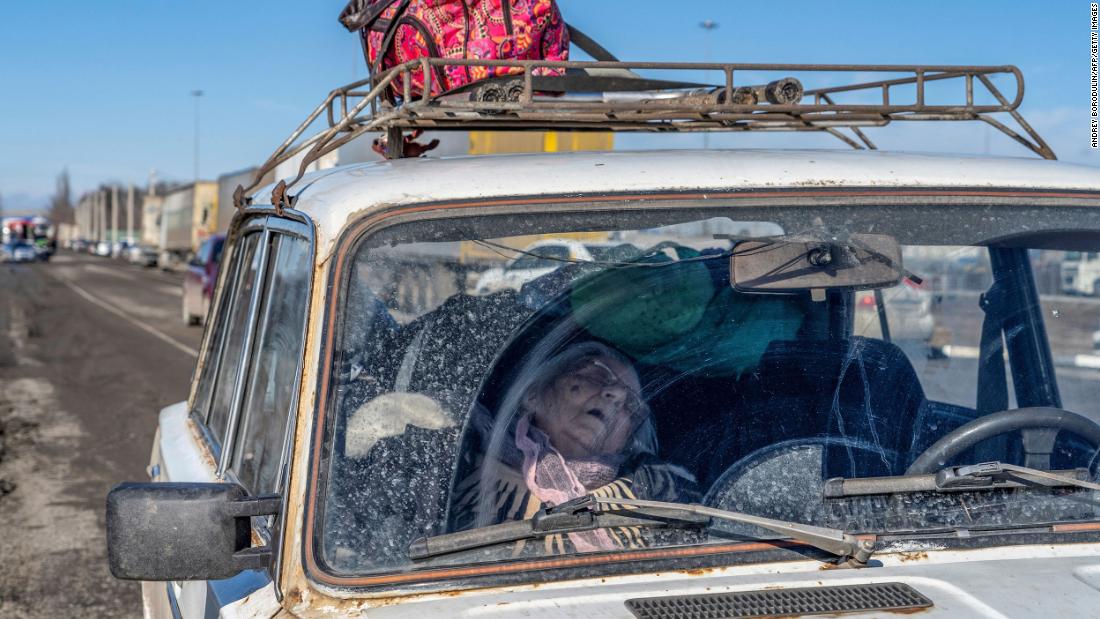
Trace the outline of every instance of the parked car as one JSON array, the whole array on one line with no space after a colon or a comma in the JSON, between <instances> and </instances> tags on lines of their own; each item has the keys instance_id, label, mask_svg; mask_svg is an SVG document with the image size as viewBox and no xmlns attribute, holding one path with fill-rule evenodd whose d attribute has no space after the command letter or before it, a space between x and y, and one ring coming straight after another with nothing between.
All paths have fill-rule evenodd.
<instances>
[{"instance_id":1,"label":"parked car","mask_svg":"<svg viewBox=\"0 0 1100 619\"><path fill-rule=\"evenodd\" d=\"M224 235L215 235L202 242L197 253L188 263L182 286L182 312L183 322L187 325L201 325L208 313L220 263L225 239Z\"/></svg>"},{"instance_id":2,"label":"parked car","mask_svg":"<svg viewBox=\"0 0 1100 619\"><path fill-rule=\"evenodd\" d=\"M146 616L375 617L636 617L918 613L929 616L1093 616L1100 601L1100 506L1095 499L1100 431L1100 374L1064 354L1087 336L1096 316L1045 311L1034 283L1031 250L1100 249L1100 178L1094 167L1025 159L820 150L591 152L396 160L331 169L246 193L230 230L188 400L161 410L149 468L152 481L121 484L106 499L107 547L113 575L141 581ZM590 128L667 130L750 127L783 120L799 130L890 120L907 106L859 104L850 119L830 103L732 111L723 103L638 105L560 99L480 104L464 95L403 105L379 102L379 115L338 126L385 128L391 159L407 150L400 129L417 121L447 127L551 128L547 116ZM854 333L863 291L902 296L923 279L904 265L903 248L961 247L989 260L991 285L958 304L975 312L952 325L958 348L942 360L910 355L891 340ZM520 287L473 295L470 245L518 262L531 239L583 235L635 243L639 252L542 264ZM918 88L942 75L976 87L1001 68L927 67L872 87L875 94L899 83ZM885 307L892 332L923 332L924 314ZM908 120L981 116L989 110L968 100ZM928 272L947 272L950 255L928 251ZM333 131L311 142L315 154L347 137ZM401 304L400 290L435 290L415 304ZM1047 327L1055 321L1074 332L1048 339ZM383 93L397 73L385 73L373 91Z\"/></svg>"},{"instance_id":3,"label":"parked car","mask_svg":"<svg viewBox=\"0 0 1100 619\"><path fill-rule=\"evenodd\" d=\"M0 246L0 256L2 256L4 262L32 262L38 260L38 255L33 246L28 243L22 242L13 242Z\"/></svg>"},{"instance_id":4,"label":"parked car","mask_svg":"<svg viewBox=\"0 0 1100 619\"><path fill-rule=\"evenodd\" d=\"M108 241L99 241L93 245L91 252L96 256L105 257L110 257L112 250L112 243Z\"/></svg>"},{"instance_id":5,"label":"parked car","mask_svg":"<svg viewBox=\"0 0 1100 619\"><path fill-rule=\"evenodd\" d=\"M590 261L594 258L584 244L580 242L566 239L546 239L531 244L502 267L491 268L481 273L476 286L476 293L483 295L506 289L518 290L527 282L547 274L572 261Z\"/></svg>"},{"instance_id":6,"label":"parked car","mask_svg":"<svg viewBox=\"0 0 1100 619\"><path fill-rule=\"evenodd\" d=\"M128 258L129 250L132 244L129 240L122 240L111 243L111 252L110 256L113 258L123 259Z\"/></svg>"},{"instance_id":7,"label":"parked car","mask_svg":"<svg viewBox=\"0 0 1100 619\"><path fill-rule=\"evenodd\" d=\"M158 251L156 247L135 243L128 248L127 255L127 259L132 263L147 267L154 267L157 265Z\"/></svg>"},{"instance_id":8,"label":"parked car","mask_svg":"<svg viewBox=\"0 0 1100 619\"><path fill-rule=\"evenodd\" d=\"M861 336L883 338L884 330L890 340L914 342L928 344L932 339L935 328L935 321L932 310L934 296L928 289L906 280L903 285L894 287L888 291L880 291L878 296L882 298L885 316L879 310L879 305L874 291L863 291L857 294L855 305L856 313L855 334Z\"/></svg>"}]
</instances>

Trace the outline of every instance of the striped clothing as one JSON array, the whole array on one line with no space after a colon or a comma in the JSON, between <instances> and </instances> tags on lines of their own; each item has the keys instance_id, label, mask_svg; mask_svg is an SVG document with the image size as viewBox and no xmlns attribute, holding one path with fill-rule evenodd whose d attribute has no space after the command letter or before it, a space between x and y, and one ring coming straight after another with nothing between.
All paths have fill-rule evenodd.
<instances>
[{"instance_id":1,"label":"striped clothing","mask_svg":"<svg viewBox=\"0 0 1100 619\"><path fill-rule=\"evenodd\" d=\"M528 490L521 473L513 468L499 463L491 490L491 500L482 501L482 467L479 466L456 486L450 514L450 530L455 531L475 528L479 520L491 524L532 518L545 505ZM589 492L596 497L691 502L699 500L692 477L681 469L661 463L650 456L633 467L622 467L633 472L621 476L604 485ZM516 542L512 553L513 557L571 554L578 551L567 535L554 534L541 540ZM631 549L647 547L652 543L653 531L638 527L616 527L604 530L619 549ZM478 514L482 506L488 506L489 514ZM604 509L616 509L616 505L605 505Z\"/></svg>"}]
</instances>

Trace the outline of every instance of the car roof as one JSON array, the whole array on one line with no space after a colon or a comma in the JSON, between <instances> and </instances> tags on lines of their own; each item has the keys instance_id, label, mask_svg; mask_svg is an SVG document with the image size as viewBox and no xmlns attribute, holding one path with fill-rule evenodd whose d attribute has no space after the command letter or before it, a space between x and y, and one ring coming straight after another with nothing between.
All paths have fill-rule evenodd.
<instances>
[{"instance_id":1,"label":"car roof","mask_svg":"<svg viewBox=\"0 0 1100 619\"><path fill-rule=\"evenodd\" d=\"M855 150L669 150L545 153L386 160L340 167L308 174L298 185L293 207L312 219L316 227L320 261L328 252L343 227L377 210L399 205L523 196L730 189L832 187L919 188L1051 189L1100 192L1100 168L1043 159ZM253 204L271 204L271 185L254 193Z\"/></svg>"}]
</instances>

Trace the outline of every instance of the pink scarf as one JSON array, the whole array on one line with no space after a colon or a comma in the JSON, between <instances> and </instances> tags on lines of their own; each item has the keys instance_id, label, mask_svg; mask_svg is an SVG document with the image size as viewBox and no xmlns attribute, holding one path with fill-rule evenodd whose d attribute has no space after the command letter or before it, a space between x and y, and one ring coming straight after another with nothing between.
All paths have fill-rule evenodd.
<instances>
[{"instance_id":1,"label":"pink scarf","mask_svg":"<svg viewBox=\"0 0 1100 619\"><path fill-rule=\"evenodd\" d=\"M547 443L544 454L542 441L533 440L529 435L530 427L529 418L525 416L518 420L515 433L515 443L524 455L523 473L528 489L544 504L554 506L587 494L588 490L559 452ZM582 552L619 549L605 529L595 530L568 534L575 548ZM602 485L611 481L616 471L607 465L586 462L578 465L586 479L603 481Z\"/></svg>"}]
</instances>

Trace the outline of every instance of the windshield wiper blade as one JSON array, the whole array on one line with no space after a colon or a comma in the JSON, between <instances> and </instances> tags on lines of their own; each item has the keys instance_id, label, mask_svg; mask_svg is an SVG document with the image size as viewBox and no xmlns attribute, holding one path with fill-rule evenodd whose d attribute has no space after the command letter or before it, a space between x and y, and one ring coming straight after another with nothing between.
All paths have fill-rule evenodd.
<instances>
[{"instance_id":1,"label":"windshield wiper blade","mask_svg":"<svg viewBox=\"0 0 1100 619\"><path fill-rule=\"evenodd\" d=\"M417 560L510 542L546 537L551 535L581 532L603 528L641 526L655 528L703 528L710 524L710 518L693 513L677 506L673 509L649 510L630 510L629 515L617 510L604 510L598 504L598 500L589 494L558 505L544 508L529 519L502 523L469 530L416 539L409 546L408 552L410 559ZM615 502L622 505L623 499Z\"/></svg>"},{"instance_id":2,"label":"windshield wiper blade","mask_svg":"<svg viewBox=\"0 0 1100 619\"><path fill-rule=\"evenodd\" d=\"M685 510L698 515L756 526L769 530L830 553L855 566L865 566L874 549L873 541L860 539L856 536L837 529L786 521L699 505L656 501L594 497L598 504L632 506L640 508Z\"/></svg>"},{"instance_id":3,"label":"windshield wiper blade","mask_svg":"<svg viewBox=\"0 0 1100 619\"><path fill-rule=\"evenodd\" d=\"M865 565L873 550L873 543L835 529L790 522L691 504L629 499L596 497L588 495L559 505L543 509L532 519L505 523L464 531L417 539L409 546L409 557L416 560L509 542L610 527L633 526L694 528L707 526L713 518L758 526L830 553L859 566ZM622 507L634 508L625 511Z\"/></svg>"},{"instance_id":4,"label":"windshield wiper blade","mask_svg":"<svg viewBox=\"0 0 1100 619\"><path fill-rule=\"evenodd\" d=\"M1063 471L1046 471L994 461L971 465L944 468L933 474L859 478L833 478L826 481L824 489L824 498L840 498L856 496L926 492L951 492L1030 487L1037 485L1049 487L1078 487L1100 491L1100 485L1089 481L1088 469L1081 468Z\"/></svg>"}]
</instances>

